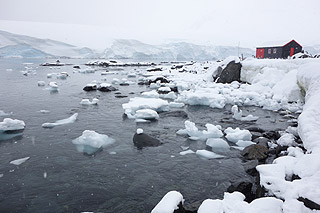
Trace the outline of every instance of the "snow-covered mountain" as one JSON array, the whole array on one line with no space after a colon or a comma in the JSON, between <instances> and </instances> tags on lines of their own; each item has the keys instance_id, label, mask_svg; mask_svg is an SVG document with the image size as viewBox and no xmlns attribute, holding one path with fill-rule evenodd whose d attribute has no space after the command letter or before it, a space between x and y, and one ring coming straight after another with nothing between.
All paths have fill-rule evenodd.
<instances>
[{"instance_id":1,"label":"snow-covered mountain","mask_svg":"<svg viewBox=\"0 0 320 213\"><path fill-rule=\"evenodd\" d=\"M97 54L92 50L88 48L83 48L77 47L72 45L57 41L48 39L41 39L23 35L19 35L3 31L0 31L0 57L23 57L34 58L57 57L85 58L97 57Z\"/></svg>"},{"instance_id":2,"label":"snow-covered mountain","mask_svg":"<svg viewBox=\"0 0 320 213\"><path fill-rule=\"evenodd\" d=\"M210 46L198 45L190 43L184 42L177 42L160 45L154 45L146 44L136 40L130 40L118 39L113 42L111 46L104 51L103 58L125 59L142 60L160 60L158 59L167 60L210 60L223 59L231 55L239 55L243 54L245 57L254 55L254 50L247 48L241 48L229 46Z\"/></svg>"},{"instance_id":3,"label":"snow-covered mountain","mask_svg":"<svg viewBox=\"0 0 320 213\"><path fill-rule=\"evenodd\" d=\"M316 55L316 54L319 55L320 53L320 44L316 44L318 45L308 46L303 47L303 50L307 51L309 54Z\"/></svg>"}]
</instances>

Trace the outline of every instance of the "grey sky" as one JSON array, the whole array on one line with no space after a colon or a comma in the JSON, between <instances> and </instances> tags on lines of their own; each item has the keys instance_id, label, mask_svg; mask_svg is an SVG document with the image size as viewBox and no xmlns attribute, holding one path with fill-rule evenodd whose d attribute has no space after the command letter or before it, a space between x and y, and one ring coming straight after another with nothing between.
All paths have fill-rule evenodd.
<instances>
[{"instance_id":1,"label":"grey sky","mask_svg":"<svg viewBox=\"0 0 320 213\"><path fill-rule=\"evenodd\" d=\"M0 0L0 29L33 36L56 39L78 45L103 49L113 38L122 38L137 39L149 43L156 43L173 40L185 40L200 44L227 45L237 46L239 42L243 46L252 48L262 43L270 41L295 39L303 45L320 44L320 25L318 21L320 17L320 0L314 0L227 0L93 0Z\"/></svg>"}]
</instances>

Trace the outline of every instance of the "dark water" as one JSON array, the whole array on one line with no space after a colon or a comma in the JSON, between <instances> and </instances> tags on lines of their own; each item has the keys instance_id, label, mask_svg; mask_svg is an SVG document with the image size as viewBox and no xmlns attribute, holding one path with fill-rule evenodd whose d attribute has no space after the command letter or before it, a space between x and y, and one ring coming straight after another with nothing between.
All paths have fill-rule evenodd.
<instances>
[{"instance_id":1,"label":"dark water","mask_svg":"<svg viewBox=\"0 0 320 213\"><path fill-rule=\"evenodd\" d=\"M73 73L72 65L53 69L37 66L45 61L13 59L0 59L0 110L14 113L9 117L25 121L26 127L22 136L10 140L0 141L0 174L4 174L0 179L0 212L79 212L83 211L106 212L149 212L169 190L177 190L183 194L187 205L209 198L222 198L224 192L231 183L240 179L251 179L242 169L239 151L235 150L229 151L224 159L202 160L194 154L182 156L178 153L184 150L180 146L189 146L193 150L205 148L205 141L191 141L174 133L184 127L185 118L161 115L158 122L137 124L132 120L123 118L122 104L128 102L129 98L138 96L140 92L149 90L144 86L133 85L125 87L118 86L120 92L128 98L115 98L116 93L86 92L81 89L93 80L101 80L100 70L93 74ZM281 117L272 112L253 107L242 109L260 117L257 122L244 124L231 119L230 106L223 110L197 106L187 107L182 110L188 113L189 119L201 127L207 123L220 124L225 128L229 126L244 128L250 126L257 126L269 130L277 128L286 128L286 122L278 122ZM100 152L93 157L77 152L72 140L80 136L84 130L93 130L116 139L116 143ZM164 142L162 146L137 150L133 145L132 138L137 128L143 128L144 132ZM76 112L80 115L75 123L47 129L42 128L41 124L66 118ZM38 80L58 82L59 92L55 94L36 85ZM70 76L67 80L47 79L47 73L66 71ZM99 98L99 106L83 106L79 104L82 98L95 98ZM10 161L29 156L29 160L19 166L9 164ZM25 66L32 67L36 70L36 74L22 75ZM127 76L119 74L107 76L109 82L115 77L120 79ZM68 60L69 63L82 64L87 61ZM39 113L43 109L51 111L47 114ZM34 65L24 65L23 62L34 62ZM125 71L131 71L136 68L125 67Z\"/></svg>"}]
</instances>

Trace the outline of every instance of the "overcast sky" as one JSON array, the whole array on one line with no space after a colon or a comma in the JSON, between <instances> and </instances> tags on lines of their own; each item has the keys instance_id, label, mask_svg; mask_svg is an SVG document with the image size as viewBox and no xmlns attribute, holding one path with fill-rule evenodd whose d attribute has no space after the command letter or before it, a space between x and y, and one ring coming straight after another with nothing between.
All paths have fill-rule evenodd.
<instances>
[{"instance_id":1,"label":"overcast sky","mask_svg":"<svg viewBox=\"0 0 320 213\"><path fill-rule=\"evenodd\" d=\"M240 46L253 48L257 45L267 42L280 40L287 41L294 39L303 45L320 44L320 0L0 0L0 30L44 38L50 38L81 46L86 46L103 49L109 44L111 40L116 38L135 39L148 43L159 43L167 41L182 40L201 44L224 45L237 46L240 42Z\"/></svg>"}]
</instances>

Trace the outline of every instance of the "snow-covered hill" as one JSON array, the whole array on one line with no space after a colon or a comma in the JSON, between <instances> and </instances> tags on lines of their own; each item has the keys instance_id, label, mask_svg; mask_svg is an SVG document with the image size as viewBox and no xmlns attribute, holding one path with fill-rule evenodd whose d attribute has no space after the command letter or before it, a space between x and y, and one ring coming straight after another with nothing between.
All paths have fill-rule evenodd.
<instances>
[{"instance_id":1,"label":"snow-covered hill","mask_svg":"<svg viewBox=\"0 0 320 213\"><path fill-rule=\"evenodd\" d=\"M307 51L309 54L316 55L316 54L319 55L320 53L320 44L316 44L318 45L308 46L303 47L303 50Z\"/></svg>"},{"instance_id":2,"label":"snow-covered hill","mask_svg":"<svg viewBox=\"0 0 320 213\"><path fill-rule=\"evenodd\" d=\"M94 53L94 51L88 48L82 48L61 42L48 39L41 39L23 35L19 35L3 31L0 31L0 57L25 57L34 58L57 57L85 58L97 57L97 54Z\"/></svg>"},{"instance_id":3,"label":"snow-covered hill","mask_svg":"<svg viewBox=\"0 0 320 213\"><path fill-rule=\"evenodd\" d=\"M104 51L103 58L125 59L142 60L179 60L177 61L186 60L210 60L223 59L231 55L239 55L243 54L245 57L254 55L254 50L247 48L242 48L227 46L210 46L198 45L190 43L184 42L177 42L160 45L154 45L146 44L136 40L132 40L118 39L113 42L111 46Z\"/></svg>"}]
</instances>

